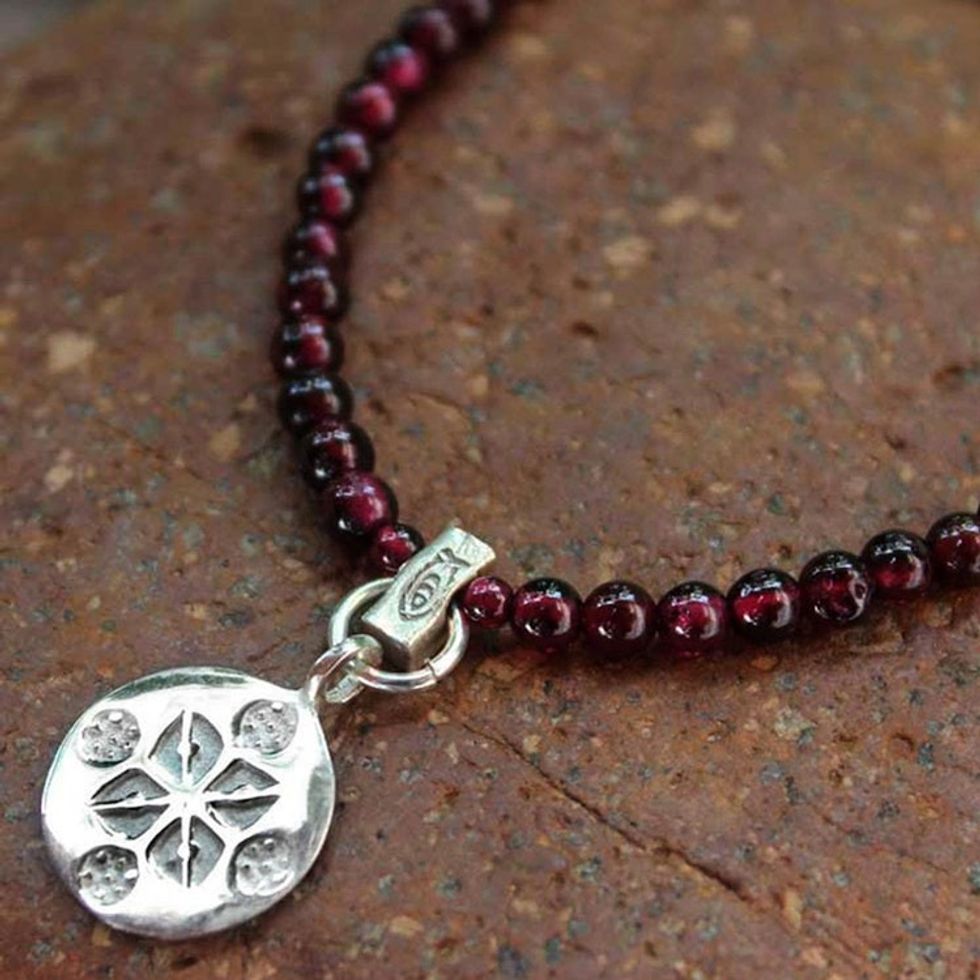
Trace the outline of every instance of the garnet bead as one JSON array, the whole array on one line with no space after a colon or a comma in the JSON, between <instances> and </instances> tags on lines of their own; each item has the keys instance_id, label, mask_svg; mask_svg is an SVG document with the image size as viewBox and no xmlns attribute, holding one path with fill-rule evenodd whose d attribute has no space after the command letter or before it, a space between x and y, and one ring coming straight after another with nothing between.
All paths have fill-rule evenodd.
<instances>
[{"instance_id":1,"label":"garnet bead","mask_svg":"<svg viewBox=\"0 0 980 980\"><path fill-rule=\"evenodd\" d=\"M314 426L324 421L338 418L347 419L351 413L353 398L349 387L338 374L314 373L286 380L281 387L278 402L278 411L284 427L296 435L302 435Z\"/></svg>"},{"instance_id":2,"label":"garnet bead","mask_svg":"<svg viewBox=\"0 0 980 980\"><path fill-rule=\"evenodd\" d=\"M271 360L274 368L282 376L290 376L318 371L335 371L340 367L343 357L343 342L338 332L321 317L308 316L298 319L290 319L283 322L274 333L271 348Z\"/></svg>"},{"instance_id":3,"label":"garnet bead","mask_svg":"<svg viewBox=\"0 0 980 980\"><path fill-rule=\"evenodd\" d=\"M657 606L657 614L662 639L667 649L677 657L692 658L719 648L725 641L728 628L728 609L723 595L711 585L697 581L689 581L676 586L663 596Z\"/></svg>"},{"instance_id":4,"label":"garnet bead","mask_svg":"<svg viewBox=\"0 0 980 980\"><path fill-rule=\"evenodd\" d=\"M368 555L370 563L376 572L386 576L394 576L403 564L424 547L424 539L416 529L406 524L395 523L382 525L375 530L371 542Z\"/></svg>"},{"instance_id":5,"label":"garnet bead","mask_svg":"<svg viewBox=\"0 0 980 980\"><path fill-rule=\"evenodd\" d=\"M801 607L800 588L793 577L779 569L765 568L751 571L739 579L730 589L727 598L732 624L739 634L752 642L765 643L779 640L792 634L799 622Z\"/></svg>"},{"instance_id":6,"label":"garnet bead","mask_svg":"<svg viewBox=\"0 0 980 980\"><path fill-rule=\"evenodd\" d=\"M581 615L581 599L575 589L565 581L554 578L539 578L528 582L519 588L513 597L511 624L516 636L521 640L542 650L557 650L565 647L574 640L579 631Z\"/></svg>"},{"instance_id":7,"label":"garnet bead","mask_svg":"<svg viewBox=\"0 0 980 980\"><path fill-rule=\"evenodd\" d=\"M499 629L507 625L510 618L513 596L513 591L510 585L501 578L493 576L483 576L473 580L466 586L461 595L460 602L462 612L471 625L486 629Z\"/></svg>"},{"instance_id":8,"label":"garnet bead","mask_svg":"<svg viewBox=\"0 0 980 980\"><path fill-rule=\"evenodd\" d=\"M488 29L494 21L496 13L493 0L439 0L439 6L448 12L459 34L469 39L473 39Z\"/></svg>"},{"instance_id":9,"label":"garnet bead","mask_svg":"<svg viewBox=\"0 0 980 980\"><path fill-rule=\"evenodd\" d=\"M926 536L936 574L948 585L968 585L980 582L980 513L976 516L964 512L947 515L936 522Z\"/></svg>"},{"instance_id":10,"label":"garnet bead","mask_svg":"<svg viewBox=\"0 0 980 980\"><path fill-rule=\"evenodd\" d=\"M328 166L320 171L307 174L302 178L297 186L297 205L301 213L307 217L319 217L342 227L349 225L359 213L361 205L361 194L349 177Z\"/></svg>"},{"instance_id":11,"label":"garnet bead","mask_svg":"<svg viewBox=\"0 0 980 980\"><path fill-rule=\"evenodd\" d=\"M888 598L895 599L919 595L928 589L932 578L932 566L928 548L924 540L917 535L901 530L889 530L872 537L863 550L862 555L875 594Z\"/></svg>"},{"instance_id":12,"label":"garnet bead","mask_svg":"<svg viewBox=\"0 0 980 980\"><path fill-rule=\"evenodd\" d=\"M809 561L802 571L800 579L804 608L812 615L834 624L845 624L858 620L867 610L872 596L872 585L863 561L853 554L843 551L829 551L820 554Z\"/></svg>"},{"instance_id":13,"label":"garnet bead","mask_svg":"<svg viewBox=\"0 0 980 980\"><path fill-rule=\"evenodd\" d=\"M288 270L280 283L279 292L279 304L282 314L298 318L309 315L336 320L343 316L348 306L348 294L343 284L327 265L321 262L315 262L294 267Z\"/></svg>"},{"instance_id":14,"label":"garnet bead","mask_svg":"<svg viewBox=\"0 0 980 980\"><path fill-rule=\"evenodd\" d=\"M362 183L373 173L376 163L373 151L367 138L363 132L355 129L333 126L323 131L314 143L310 153L310 168L313 173L320 173L327 169L342 174L355 183Z\"/></svg>"},{"instance_id":15,"label":"garnet bead","mask_svg":"<svg viewBox=\"0 0 980 980\"><path fill-rule=\"evenodd\" d=\"M393 492L383 480L371 473L353 471L341 475L327 486L320 497L328 527L332 534L347 544L363 544L368 542L375 531L383 525L392 524L397 520L398 505Z\"/></svg>"},{"instance_id":16,"label":"garnet bead","mask_svg":"<svg viewBox=\"0 0 980 980\"><path fill-rule=\"evenodd\" d=\"M411 46L423 52L433 59L439 61L445 60L456 54L460 45L459 33L451 16L446 10L434 5L412 7L403 16L399 24L398 35Z\"/></svg>"},{"instance_id":17,"label":"garnet bead","mask_svg":"<svg viewBox=\"0 0 980 980\"><path fill-rule=\"evenodd\" d=\"M396 97L390 89L380 81L366 79L357 81L349 85L341 92L336 110L338 118L344 125L354 127L361 130L374 139L382 139L391 135L398 123L398 109Z\"/></svg>"},{"instance_id":18,"label":"garnet bead","mask_svg":"<svg viewBox=\"0 0 980 980\"><path fill-rule=\"evenodd\" d=\"M589 647L602 655L617 656L640 652L647 647L655 634L656 624L655 605L651 597L642 587L626 581L612 581L601 585L591 592L583 604L582 617L583 634Z\"/></svg>"},{"instance_id":19,"label":"garnet bead","mask_svg":"<svg viewBox=\"0 0 980 980\"><path fill-rule=\"evenodd\" d=\"M423 90L428 82L430 74L430 64L428 56L421 50L413 47L400 40L391 40L379 43L368 56L365 67L365 73L385 85L387 89L401 98L414 96Z\"/></svg>"},{"instance_id":20,"label":"garnet bead","mask_svg":"<svg viewBox=\"0 0 980 980\"><path fill-rule=\"evenodd\" d=\"M375 458L373 446L368 436L361 427L350 421L332 419L321 422L304 436L301 445L302 472L307 483L315 489L322 489L341 474L354 470L369 471L374 468Z\"/></svg>"},{"instance_id":21,"label":"garnet bead","mask_svg":"<svg viewBox=\"0 0 980 980\"><path fill-rule=\"evenodd\" d=\"M328 222L315 218L307 218L299 223L287 237L283 246L283 258L288 267L294 267L302 265L323 264L335 275L341 275L349 266L349 254L346 243L339 228Z\"/></svg>"}]
</instances>

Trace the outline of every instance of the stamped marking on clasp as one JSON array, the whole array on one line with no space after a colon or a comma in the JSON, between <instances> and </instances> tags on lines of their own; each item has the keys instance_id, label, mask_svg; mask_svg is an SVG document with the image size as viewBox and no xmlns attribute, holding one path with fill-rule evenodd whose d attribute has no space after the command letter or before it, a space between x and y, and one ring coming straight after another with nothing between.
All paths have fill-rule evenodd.
<instances>
[{"instance_id":1,"label":"stamped marking on clasp","mask_svg":"<svg viewBox=\"0 0 980 980\"><path fill-rule=\"evenodd\" d=\"M389 663L404 670L416 670L424 665L445 629L448 607L458 589L487 569L496 556L487 544L458 527L449 527L403 566L384 595L362 617L362 629L383 643Z\"/></svg>"},{"instance_id":2,"label":"stamped marking on clasp","mask_svg":"<svg viewBox=\"0 0 980 980\"><path fill-rule=\"evenodd\" d=\"M440 550L407 584L399 599L399 614L407 620L415 620L429 615L442 599L447 592L451 595L455 588L460 572L469 568L470 564L455 554L449 546Z\"/></svg>"}]
</instances>

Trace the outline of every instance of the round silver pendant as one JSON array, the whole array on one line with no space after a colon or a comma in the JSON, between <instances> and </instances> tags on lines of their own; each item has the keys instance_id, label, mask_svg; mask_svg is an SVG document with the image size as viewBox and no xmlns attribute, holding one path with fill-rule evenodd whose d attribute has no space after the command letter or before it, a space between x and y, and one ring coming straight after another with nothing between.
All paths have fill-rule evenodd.
<instances>
[{"instance_id":1,"label":"round silver pendant","mask_svg":"<svg viewBox=\"0 0 980 980\"><path fill-rule=\"evenodd\" d=\"M131 932L169 939L194 937L240 924L278 902L303 878L322 847L332 816L335 795L332 765L319 719L305 692L288 690L228 668L194 667L155 673L119 688L89 708L68 732L51 765L42 798L42 826L55 866L77 899L108 925Z\"/></svg>"}]
</instances>

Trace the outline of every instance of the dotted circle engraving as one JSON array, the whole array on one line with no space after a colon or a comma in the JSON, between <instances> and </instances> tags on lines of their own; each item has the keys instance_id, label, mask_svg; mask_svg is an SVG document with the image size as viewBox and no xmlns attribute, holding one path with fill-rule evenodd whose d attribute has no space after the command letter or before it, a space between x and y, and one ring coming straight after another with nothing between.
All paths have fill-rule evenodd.
<instances>
[{"instance_id":1,"label":"dotted circle engraving","mask_svg":"<svg viewBox=\"0 0 980 980\"><path fill-rule=\"evenodd\" d=\"M293 856L287 840L272 834L263 834L254 837L242 844L234 859L234 882L238 891L245 896L270 895L282 888L293 875Z\"/></svg>"},{"instance_id":2,"label":"dotted circle engraving","mask_svg":"<svg viewBox=\"0 0 980 980\"><path fill-rule=\"evenodd\" d=\"M79 745L79 753L84 760L93 764L113 764L123 761L132 755L140 739L140 730L136 719L130 712L120 709L106 709L95 714L88 725L82 730Z\"/></svg>"},{"instance_id":3,"label":"dotted circle engraving","mask_svg":"<svg viewBox=\"0 0 980 980\"><path fill-rule=\"evenodd\" d=\"M77 874L79 891L91 901L99 905L108 906L120 901L132 891L138 878L137 858L131 851L116 846L103 846L94 849L83 856L79 864Z\"/></svg>"},{"instance_id":4,"label":"dotted circle engraving","mask_svg":"<svg viewBox=\"0 0 980 980\"><path fill-rule=\"evenodd\" d=\"M295 735L298 723L298 716L295 707L278 701L260 700L247 705L241 714L238 724L238 742L243 748L256 749L264 755L270 755L280 752L288 746Z\"/></svg>"}]
</instances>

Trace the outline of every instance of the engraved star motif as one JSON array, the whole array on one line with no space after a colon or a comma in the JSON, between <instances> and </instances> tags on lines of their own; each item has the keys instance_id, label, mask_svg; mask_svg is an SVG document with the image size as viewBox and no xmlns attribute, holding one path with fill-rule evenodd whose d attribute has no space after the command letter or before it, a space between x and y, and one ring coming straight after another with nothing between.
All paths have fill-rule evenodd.
<instances>
[{"instance_id":1,"label":"engraved star motif","mask_svg":"<svg viewBox=\"0 0 980 980\"><path fill-rule=\"evenodd\" d=\"M182 709L163 731L147 757L147 766L131 768L108 781L95 793L89 803L107 832L142 842L146 859L155 872L188 888L203 881L213 869L227 846L236 842L241 832L256 823L278 799L277 780L251 763L236 758L206 783L219 761L225 743L212 723L199 713ZM152 837L148 832L160 828Z\"/></svg>"}]
</instances>

